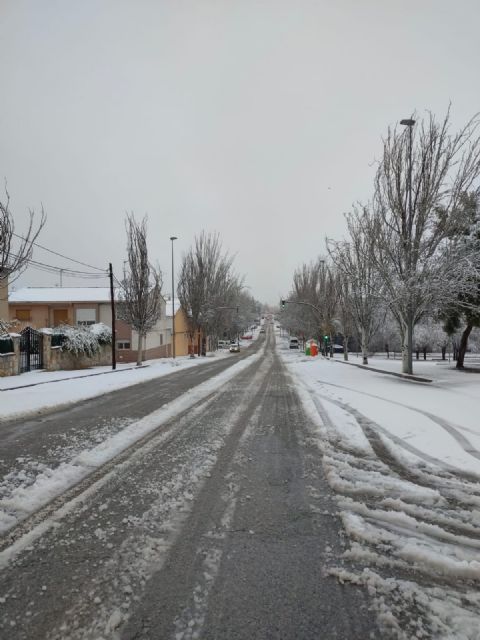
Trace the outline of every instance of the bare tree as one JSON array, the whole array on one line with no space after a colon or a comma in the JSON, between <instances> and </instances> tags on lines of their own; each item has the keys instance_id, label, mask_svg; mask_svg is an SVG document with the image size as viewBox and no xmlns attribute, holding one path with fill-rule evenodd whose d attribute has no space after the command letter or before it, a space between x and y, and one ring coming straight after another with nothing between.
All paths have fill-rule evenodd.
<instances>
[{"instance_id":1,"label":"bare tree","mask_svg":"<svg viewBox=\"0 0 480 640\"><path fill-rule=\"evenodd\" d=\"M26 231L22 234L15 233L15 225L13 215L10 210L10 196L6 188L6 198L4 202L0 201L0 281L8 279L11 282L17 278L27 267L33 251L33 246L46 221L46 215L42 205L39 223L35 226L35 212L31 208L29 211L29 222Z\"/></svg>"},{"instance_id":2,"label":"bare tree","mask_svg":"<svg viewBox=\"0 0 480 640\"><path fill-rule=\"evenodd\" d=\"M336 331L335 318L338 302L336 288L336 279L335 272L323 257L319 257L316 261L307 265L305 264L295 271L293 279L293 290L288 301L302 303L297 311L289 313L291 318L296 318L299 330L304 336L315 335L321 340L323 335L329 335L331 344ZM291 307L296 305L287 305Z\"/></svg>"},{"instance_id":3,"label":"bare tree","mask_svg":"<svg viewBox=\"0 0 480 640\"><path fill-rule=\"evenodd\" d=\"M161 309L161 302L162 274L159 268L152 266L148 259L147 240L147 220L145 216L140 224L135 219L133 214L126 217L128 269L122 284L120 296L121 300L118 306L118 317L130 325L138 334L137 367L143 360L143 342L147 334L153 327L160 317Z\"/></svg>"},{"instance_id":4,"label":"bare tree","mask_svg":"<svg viewBox=\"0 0 480 640\"><path fill-rule=\"evenodd\" d=\"M348 362L349 339L355 334L356 330L354 318L352 311L353 304L350 284L346 278L342 277L339 271L337 271L336 286L336 295L338 303L337 310L337 317L339 324L340 331L343 336L343 350L344 360Z\"/></svg>"},{"instance_id":5,"label":"bare tree","mask_svg":"<svg viewBox=\"0 0 480 640\"><path fill-rule=\"evenodd\" d=\"M316 261L309 264L304 264L294 272L292 293L289 297L290 302L306 303L313 306L291 304L287 305L287 313L285 317L290 328L291 332L305 339L314 336L320 340L323 331L322 326L324 318L324 311L322 307L321 276L320 278L321 271L322 259L318 258Z\"/></svg>"},{"instance_id":6,"label":"bare tree","mask_svg":"<svg viewBox=\"0 0 480 640\"><path fill-rule=\"evenodd\" d=\"M217 333L218 327L225 315L226 307L236 306L235 301L242 287L242 280L232 271L233 258L223 253L219 235L202 232L199 236L195 237L194 244L183 257L180 272L177 290L180 302L189 319L190 335L192 342L196 331L203 332L205 338L210 332Z\"/></svg>"},{"instance_id":7,"label":"bare tree","mask_svg":"<svg viewBox=\"0 0 480 640\"><path fill-rule=\"evenodd\" d=\"M349 306L349 310L360 337L363 364L368 364L368 355L369 345L372 338L379 326L381 318L379 313L380 289L380 280L378 271L375 265L374 254L374 238L362 231L369 214L367 207L354 208L352 213L346 215L346 221L350 240L337 242L330 239L327 244L332 260L336 266L342 287L342 303Z\"/></svg>"},{"instance_id":8,"label":"bare tree","mask_svg":"<svg viewBox=\"0 0 480 640\"><path fill-rule=\"evenodd\" d=\"M375 181L374 214L365 218L363 232L375 241L375 262L381 276L385 298L399 326L403 344L403 359L402 368L405 373L412 373L413 328L423 315L430 312L442 300L446 302L458 296L458 291L470 286L464 270L470 266L468 260L459 261L453 252L444 251L444 242L458 225L461 210L458 206L462 194L470 188L480 174L480 139L477 134L479 120L473 119L455 135L450 133L450 109L442 121L437 121L432 113L414 127L411 123L404 131L389 129L383 145L383 156L378 168Z\"/></svg>"}]
</instances>

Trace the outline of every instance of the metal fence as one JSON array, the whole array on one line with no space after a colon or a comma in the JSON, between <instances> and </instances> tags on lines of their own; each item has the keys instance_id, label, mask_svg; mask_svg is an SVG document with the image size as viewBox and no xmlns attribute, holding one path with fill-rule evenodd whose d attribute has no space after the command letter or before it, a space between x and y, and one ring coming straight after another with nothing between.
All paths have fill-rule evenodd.
<instances>
[{"instance_id":1,"label":"metal fence","mask_svg":"<svg viewBox=\"0 0 480 640\"><path fill-rule=\"evenodd\" d=\"M27 326L20 334L20 371L21 373L37 369L43 369L43 337L41 333Z\"/></svg>"}]
</instances>

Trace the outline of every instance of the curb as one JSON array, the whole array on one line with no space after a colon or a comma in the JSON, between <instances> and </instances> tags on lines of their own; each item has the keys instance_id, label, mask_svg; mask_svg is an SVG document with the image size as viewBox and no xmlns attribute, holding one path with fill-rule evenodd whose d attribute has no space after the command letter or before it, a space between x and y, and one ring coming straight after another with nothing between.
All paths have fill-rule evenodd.
<instances>
[{"instance_id":1,"label":"curb","mask_svg":"<svg viewBox=\"0 0 480 640\"><path fill-rule=\"evenodd\" d=\"M142 365L139 367L135 366L122 369L118 369L106 371L87 374L83 375L43 381L31 383L23 385L13 387L1 388L0 392L21 389L47 384L60 382L70 380L80 379L88 377L92 377L102 375L117 373L134 369L139 369L145 367L149 365Z\"/></svg>"},{"instance_id":2,"label":"curb","mask_svg":"<svg viewBox=\"0 0 480 640\"><path fill-rule=\"evenodd\" d=\"M375 368L368 365L359 364L346 361L342 360L337 360L333 359L332 361L340 364L344 364L370 371L394 376L408 381L424 383L432 383L434 380L413 374L408 374L396 372L388 371L381 369Z\"/></svg>"}]
</instances>

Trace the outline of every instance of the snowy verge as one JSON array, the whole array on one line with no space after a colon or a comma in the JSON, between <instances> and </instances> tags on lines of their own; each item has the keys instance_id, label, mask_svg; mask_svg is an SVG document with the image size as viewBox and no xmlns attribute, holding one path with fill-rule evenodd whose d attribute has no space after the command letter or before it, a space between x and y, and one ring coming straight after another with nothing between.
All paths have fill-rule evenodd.
<instances>
[{"instance_id":1,"label":"snowy verge","mask_svg":"<svg viewBox=\"0 0 480 640\"><path fill-rule=\"evenodd\" d=\"M322 453L322 464L328 483L337 495L339 513L351 546L325 572L341 581L365 585L374 599L379 623L390 636L407 640L411 638L460 638L464 640L478 640L480 568L480 491L478 450L475 446L480 430L475 421L480 407L478 378L455 377L443 372L444 380L427 387L408 385L408 399L405 384L401 379L381 377L352 367L334 367L331 362L289 353L280 345L279 352L287 365L313 429L312 435Z\"/></svg>"},{"instance_id":2,"label":"snowy verge","mask_svg":"<svg viewBox=\"0 0 480 640\"><path fill-rule=\"evenodd\" d=\"M203 365L212 361L212 359L234 357L227 353L219 353L214 356L205 358L195 358L181 357L174 359L163 359L148 361L140 368L130 365L121 365L113 372L110 367L95 367L90 370L53 372L35 371L15 377L18 387L0 390L0 422L50 410L56 407L61 407L143 382L165 376L180 370ZM0 384L13 384L12 378L0 378ZM33 385L26 388L20 388L26 385Z\"/></svg>"}]
</instances>

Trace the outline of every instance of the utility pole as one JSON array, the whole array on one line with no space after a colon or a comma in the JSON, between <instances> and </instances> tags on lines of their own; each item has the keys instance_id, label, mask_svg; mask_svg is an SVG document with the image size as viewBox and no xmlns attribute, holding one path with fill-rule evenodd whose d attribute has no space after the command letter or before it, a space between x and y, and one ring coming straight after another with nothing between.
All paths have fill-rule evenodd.
<instances>
[{"instance_id":1,"label":"utility pole","mask_svg":"<svg viewBox=\"0 0 480 640\"><path fill-rule=\"evenodd\" d=\"M115 315L115 302L114 295L113 274L112 263L109 263L109 269L110 291L111 313L112 335L112 370L116 370L116 338Z\"/></svg>"},{"instance_id":2,"label":"utility pole","mask_svg":"<svg viewBox=\"0 0 480 640\"><path fill-rule=\"evenodd\" d=\"M179 238L172 236L170 237L171 243L171 253L172 273L171 277L172 281L172 354L174 360L176 356L175 347L175 305L174 274L174 252L173 245L174 241Z\"/></svg>"}]
</instances>

